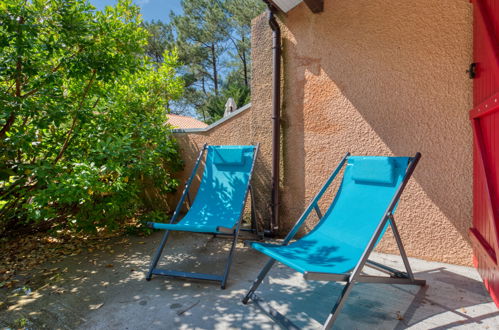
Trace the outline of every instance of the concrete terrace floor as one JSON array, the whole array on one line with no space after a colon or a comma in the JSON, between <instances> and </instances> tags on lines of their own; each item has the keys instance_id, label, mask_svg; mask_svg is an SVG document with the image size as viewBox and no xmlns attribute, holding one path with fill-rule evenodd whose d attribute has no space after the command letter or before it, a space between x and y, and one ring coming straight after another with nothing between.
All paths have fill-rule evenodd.
<instances>
[{"instance_id":1,"label":"concrete terrace floor","mask_svg":"<svg viewBox=\"0 0 499 330\"><path fill-rule=\"evenodd\" d=\"M281 328L264 311L254 304L243 305L240 301L266 260L264 256L239 243L227 289L222 291L217 283L174 279L156 276L148 283L143 277L162 233L157 233L147 238L129 238L130 244L124 244L118 239L111 242L112 252L87 253L67 258L49 266L66 270L44 287L27 294L0 289L0 298L4 303L0 309L0 328L11 328L22 319L26 328L33 329L274 329ZM428 287L376 284L358 284L354 289L334 329L499 329L499 312L487 294L476 271L470 268L411 259L416 276L427 280ZM304 281L301 275L284 266L277 264L256 293L298 326L305 329L319 328L333 305L341 289L341 284ZM204 235L174 233L165 250L162 266L175 264L176 269L188 271L215 272L223 269L225 253L230 245L230 240ZM372 259L400 269L402 264L397 256L377 254Z\"/></svg>"}]
</instances>

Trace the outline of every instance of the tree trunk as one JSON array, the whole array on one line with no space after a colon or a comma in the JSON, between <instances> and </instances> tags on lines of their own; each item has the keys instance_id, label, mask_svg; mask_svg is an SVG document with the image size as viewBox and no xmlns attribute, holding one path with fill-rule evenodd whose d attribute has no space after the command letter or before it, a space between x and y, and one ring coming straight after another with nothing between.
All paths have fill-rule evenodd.
<instances>
[{"instance_id":1,"label":"tree trunk","mask_svg":"<svg viewBox=\"0 0 499 330\"><path fill-rule=\"evenodd\" d=\"M207 95L205 84L205 78L206 77L202 76L202 90L205 95Z\"/></svg>"},{"instance_id":2,"label":"tree trunk","mask_svg":"<svg viewBox=\"0 0 499 330\"><path fill-rule=\"evenodd\" d=\"M213 71L213 75L214 87L215 95L219 96L218 81L218 75L216 59L215 45L213 42L211 45L212 66Z\"/></svg>"},{"instance_id":3,"label":"tree trunk","mask_svg":"<svg viewBox=\"0 0 499 330\"><path fill-rule=\"evenodd\" d=\"M18 33L17 44L18 42L17 49L17 61L16 66L15 89L15 96L19 104L19 108L21 103L22 83L22 55L19 44L22 38L22 29L21 27L24 23L24 17L19 17ZM3 139L14 123L16 116L15 111L12 111L10 115L5 124L0 131L0 139Z\"/></svg>"},{"instance_id":4,"label":"tree trunk","mask_svg":"<svg viewBox=\"0 0 499 330\"><path fill-rule=\"evenodd\" d=\"M241 58L243 66L244 82L246 87L248 87L249 86L248 75L247 59L246 55L246 51L243 47L242 52L242 56ZM244 46L245 39L244 35L242 35L242 42Z\"/></svg>"},{"instance_id":5,"label":"tree trunk","mask_svg":"<svg viewBox=\"0 0 499 330\"><path fill-rule=\"evenodd\" d=\"M205 95L207 95L205 87L205 78L203 75L201 80L202 82L202 90ZM203 107L197 106L197 107L201 109L201 111L203 118L203 122L207 121L206 120L205 111Z\"/></svg>"},{"instance_id":6,"label":"tree trunk","mask_svg":"<svg viewBox=\"0 0 499 330\"><path fill-rule=\"evenodd\" d=\"M83 107L84 102L91 87L94 81L96 74L97 70L93 68L92 73L92 75L83 93L82 98L80 102L76 112L73 118L72 124L67 134L66 138L60 151L56 157L53 163L55 165L61 159L69 144L71 136L74 131L76 127L77 119L77 114L79 110Z\"/></svg>"}]
</instances>

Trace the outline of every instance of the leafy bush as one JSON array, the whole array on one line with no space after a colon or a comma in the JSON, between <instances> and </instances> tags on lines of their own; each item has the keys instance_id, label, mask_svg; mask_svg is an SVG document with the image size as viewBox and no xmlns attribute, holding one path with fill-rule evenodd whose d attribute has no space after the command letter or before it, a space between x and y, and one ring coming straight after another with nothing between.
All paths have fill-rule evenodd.
<instances>
[{"instance_id":1,"label":"leafy bush","mask_svg":"<svg viewBox=\"0 0 499 330\"><path fill-rule=\"evenodd\" d=\"M176 54L164 53L164 61L160 66L154 65L144 53L148 34L141 26L139 8L124 0L100 12L83 0L64 0L42 1L7 0L0 2L0 151L0 230L21 224L46 223L59 219L78 229L94 230L102 226L114 228L122 220L133 215L144 206L140 196L146 177L164 193L174 191L179 183L170 175L182 167L176 142L171 135L171 127L165 124L168 104L182 93L183 81L176 76L177 60Z\"/></svg>"}]
</instances>

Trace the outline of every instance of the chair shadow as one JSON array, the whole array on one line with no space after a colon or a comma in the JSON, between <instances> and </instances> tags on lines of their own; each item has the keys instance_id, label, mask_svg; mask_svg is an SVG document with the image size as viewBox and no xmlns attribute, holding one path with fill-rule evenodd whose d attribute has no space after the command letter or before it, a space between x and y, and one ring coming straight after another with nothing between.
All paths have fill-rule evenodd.
<instances>
[{"instance_id":1,"label":"chair shadow","mask_svg":"<svg viewBox=\"0 0 499 330\"><path fill-rule=\"evenodd\" d=\"M415 272L416 278L426 279L427 283L424 287L405 285L376 284L360 283L355 286L350 295L334 326L335 329L404 329L410 327L433 329L447 329L458 326L479 326L485 320L499 317L499 311L493 306L480 307L477 312L476 306L492 303L481 281L448 270L444 267ZM290 322L303 329L321 328L341 292L343 285L336 282L305 282L300 274L285 266L278 264L270 273L257 292L258 296L265 300L272 309L286 316ZM274 315L269 315L267 310L266 315L282 325L282 317Z\"/></svg>"}]
</instances>

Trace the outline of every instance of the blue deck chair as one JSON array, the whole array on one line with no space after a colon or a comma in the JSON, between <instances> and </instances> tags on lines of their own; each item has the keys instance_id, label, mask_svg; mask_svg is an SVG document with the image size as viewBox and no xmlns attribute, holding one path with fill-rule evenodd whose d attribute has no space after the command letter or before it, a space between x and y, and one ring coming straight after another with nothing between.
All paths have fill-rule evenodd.
<instances>
[{"instance_id":1,"label":"blue deck chair","mask_svg":"<svg viewBox=\"0 0 499 330\"><path fill-rule=\"evenodd\" d=\"M259 146L209 146L205 144L200 152L190 177L187 182L180 200L173 214L169 224L151 222L147 224L152 228L166 230L161 242L152 260L146 280L150 280L153 274L187 278L200 279L220 282L223 290L225 288L231 265L232 259L242 220L244 208L250 188L250 182ZM232 246L229 253L224 275L203 274L161 269L156 268L169 235L169 231L181 231L233 236ZM196 197L188 212L179 222L175 223L183 204L186 199L190 200L188 191L199 167L203 154L207 150L204 171ZM253 223L256 229L256 223Z\"/></svg>"},{"instance_id":2,"label":"blue deck chair","mask_svg":"<svg viewBox=\"0 0 499 330\"><path fill-rule=\"evenodd\" d=\"M296 223L281 245L252 242L252 247L270 257L243 300L244 305L251 299L257 303L265 310L271 309L262 299L255 295L256 290L274 263L278 261L303 274L306 280L346 282L342 292L323 326L326 330L331 328L351 291L354 284L358 282L397 284L425 285L425 281L415 279L402 244L393 215L400 197L420 158L420 152L413 157L371 157L351 156L348 152ZM402 272L392 268L369 260L369 256L384 233L389 224L392 228L406 271ZM322 217L318 202L345 164L344 176L335 198L327 211ZM307 235L289 244L309 215L315 209L320 221ZM390 276L369 276L360 273L366 265L388 274ZM292 323L273 309L268 312L288 326Z\"/></svg>"}]
</instances>

